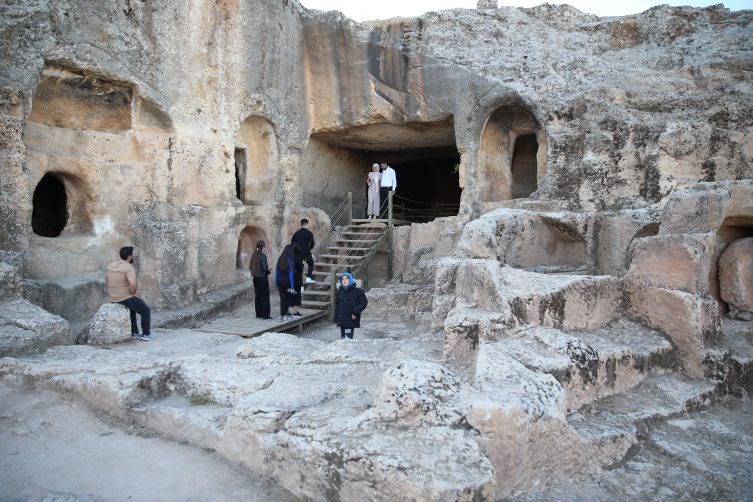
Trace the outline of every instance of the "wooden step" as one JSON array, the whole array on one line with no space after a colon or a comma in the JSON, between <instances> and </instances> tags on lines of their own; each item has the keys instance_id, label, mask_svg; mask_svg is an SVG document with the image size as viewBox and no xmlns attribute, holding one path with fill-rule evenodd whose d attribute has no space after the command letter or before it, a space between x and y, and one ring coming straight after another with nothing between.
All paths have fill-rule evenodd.
<instances>
[{"instance_id":1,"label":"wooden step","mask_svg":"<svg viewBox=\"0 0 753 502\"><path fill-rule=\"evenodd\" d=\"M317 282L309 283L304 283L304 286L316 286L329 287L330 285L329 281L315 281ZM307 291L309 290L304 290Z\"/></svg>"},{"instance_id":2,"label":"wooden step","mask_svg":"<svg viewBox=\"0 0 753 502\"><path fill-rule=\"evenodd\" d=\"M309 295L316 296L329 297L330 293L330 291L329 290L325 291L313 291L303 290L305 291L301 294L304 295Z\"/></svg>"},{"instance_id":3,"label":"wooden step","mask_svg":"<svg viewBox=\"0 0 753 502\"><path fill-rule=\"evenodd\" d=\"M321 255L318 257L328 259L349 260L358 261L363 259L364 257L363 256L345 255L338 255L334 254L332 255ZM321 263L321 265L325 265L325 263Z\"/></svg>"},{"instance_id":4,"label":"wooden step","mask_svg":"<svg viewBox=\"0 0 753 502\"><path fill-rule=\"evenodd\" d=\"M341 232L340 235L347 236L345 235L356 236L369 236L373 235L377 237L381 236L387 229L368 229L368 231L360 232L355 232L351 231Z\"/></svg>"},{"instance_id":5,"label":"wooden step","mask_svg":"<svg viewBox=\"0 0 753 502\"><path fill-rule=\"evenodd\" d=\"M372 247L340 247L335 246L331 247L327 247L327 250L338 250L357 251L370 251Z\"/></svg>"},{"instance_id":6,"label":"wooden step","mask_svg":"<svg viewBox=\"0 0 753 502\"><path fill-rule=\"evenodd\" d=\"M390 221L387 219L352 219L352 222L355 223L387 223Z\"/></svg>"},{"instance_id":7,"label":"wooden step","mask_svg":"<svg viewBox=\"0 0 753 502\"><path fill-rule=\"evenodd\" d=\"M344 266L340 265L336 270L336 277L340 274L344 272L347 268L355 269L358 267L354 266ZM316 271L312 274L315 276L323 276L328 278L332 275L330 271Z\"/></svg>"},{"instance_id":8,"label":"wooden step","mask_svg":"<svg viewBox=\"0 0 753 502\"><path fill-rule=\"evenodd\" d=\"M317 308L321 309L324 308L328 308L330 304L328 301L316 301L302 300L301 302L301 306L304 307Z\"/></svg>"},{"instance_id":9,"label":"wooden step","mask_svg":"<svg viewBox=\"0 0 753 502\"><path fill-rule=\"evenodd\" d=\"M378 239L374 240L357 240L339 239L335 239L335 242L352 243L360 243L367 244L371 243L371 244L375 243L379 240Z\"/></svg>"}]
</instances>

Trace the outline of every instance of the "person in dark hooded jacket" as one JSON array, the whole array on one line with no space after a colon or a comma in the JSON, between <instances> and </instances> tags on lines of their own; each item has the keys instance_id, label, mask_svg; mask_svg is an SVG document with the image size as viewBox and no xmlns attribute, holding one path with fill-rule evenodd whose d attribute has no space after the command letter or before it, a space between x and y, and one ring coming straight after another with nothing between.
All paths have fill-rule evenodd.
<instances>
[{"instance_id":1,"label":"person in dark hooded jacket","mask_svg":"<svg viewBox=\"0 0 753 502\"><path fill-rule=\"evenodd\" d=\"M365 293L362 289L357 288L352 277L349 273L344 273L340 278L340 286L336 292L335 299L334 319L336 327L340 327L341 333L341 338L353 339L355 328L360 327L360 317L361 313L366 307L368 303Z\"/></svg>"}]
</instances>

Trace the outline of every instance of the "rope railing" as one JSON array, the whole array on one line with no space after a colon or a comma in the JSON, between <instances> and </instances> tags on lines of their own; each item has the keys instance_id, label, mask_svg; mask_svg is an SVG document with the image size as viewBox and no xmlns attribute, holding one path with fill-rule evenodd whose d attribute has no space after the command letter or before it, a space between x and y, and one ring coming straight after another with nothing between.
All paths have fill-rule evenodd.
<instances>
[{"instance_id":1,"label":"rope railing","mask_svg":"<svg viewBox=\"0 0 753 502\"><path fill-rule=\"evenodd\" d=\"M427 205L432 206L436 205L443 206L458 206L459 208L460 204L458 203L430 203L412 200L405 197L394 194L393 197L395 199L399 199L404 200L408 202L414 202L412 203Z\"/></svg>"},{"instance_id":2,"label":"rope railing","mask_svg":"<svg viewBox=\"0 0 753 502\"><path fill-rule=\"evenodd\" d=\"M312 251L312 254L316 255L317 251L327 238L332 232L335 226L334 222L337 221L344 216L348 208L345 204L349 201L347 195L336 209L335 209L330 217L330 224L322 236L323 229L314 234L315 247Z\"/></svg>"}]
</instances>

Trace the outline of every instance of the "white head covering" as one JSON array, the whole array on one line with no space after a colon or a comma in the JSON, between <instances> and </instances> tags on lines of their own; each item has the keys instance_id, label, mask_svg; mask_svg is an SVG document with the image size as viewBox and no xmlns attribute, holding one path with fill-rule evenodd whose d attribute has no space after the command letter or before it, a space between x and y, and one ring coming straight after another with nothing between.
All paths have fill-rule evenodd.
<instances>
[{"instance_id":1,"label":"white head covering","mask_svg":"<svg viewBox=\"0 0 753 502\"><path fill-rule=\"evenodd\" d=\"M375 167L379 168L380 167L379 164L375 163L372 165L372 168Z\"/></svg>"}]
</instances>

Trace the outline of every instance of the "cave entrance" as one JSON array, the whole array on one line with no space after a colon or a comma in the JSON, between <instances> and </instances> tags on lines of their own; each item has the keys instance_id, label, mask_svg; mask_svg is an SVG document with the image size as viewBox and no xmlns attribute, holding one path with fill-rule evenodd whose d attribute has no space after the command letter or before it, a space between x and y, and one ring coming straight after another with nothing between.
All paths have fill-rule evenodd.
<instances>
[{"instance_id":1,"label":"cave entrance","mask_svg":"<svg viewBox=\"0 0 753 502\"><path fill-rule=\"evenodd\" d=\"M32 201L33 206L32 215L32 230L35 234L46 237L58 237L66 226L67 220L67 195L62 181L55 176L47 173L40 181L35 189Z\"/></svg>"},{"instance_id":2,"label":"cave entrance","mask_svg":"<svg viewBox=\"0 0 753 502\"><path fill-rule=\"evenodd\" d=\"M371 171L372 164L385 161L396 170L397 188L394 203L395 218L411 222L426 222L442 216L450 216L458 213L462 191L458 169L460 158L456 145L453 116L434 122L409 123L402 125L382 123L312 134L301 158L301 181L303 206L322 208L334 223L333 216L350 191L353 196L353 218L365 218L368 196L366 177Z\"/></svg>"},{"instance_id":3,"label":"cave entrance","mask_svg":"<svg viewBox=\"0 0 753 502\"><path fill-rule=\"evenodd\" d=\"M537 177L537 164L538 142L535 134L525 134L516 139L513 152L511 165L512 181L512 198L526 198L538 188Z\"/></svg>"},{"instance_id":4,"label":"cave entrance","mask_svg":"<svg viewBox=\"0 0 753 502\"><path fill-rule=\"evenodd\" d=\"M393 201L393 216L396 220L421 223L431 221L438 217L454 216L458 214L462 191L459 185L459 173L460 155L455 148L438 148L406 155L395 155L392 161L387 157L388 164L395 169L398 185Z\"/></svg>"},{"instance_id":5,"label":"cave entrance","mask_svg":"<svg viewBox=\"0 0 753 502\"><path fill-rule=\"evenodd\" d=\"M272 203L272 195L277 185L277 176L279 169L279 157L277 147L277 140L273 124L263 117L255 116L249 116L241 123L234 139L235 147L235 196L245 204L258 206L268 202Z\"/></svg>"},{"instance_id":6,"label":"cave entrance","mask_svg":"<svg viewBox=\"0 0 753 502\"><path fill-rule=\"evenodd\" d=\"M527 198L538 189L538 183L544 176L546 169L546 138L544 130L535 117L528 109L518 106L505 106L494 111L487 120L481 135L481 146L479 152L479 180L482 190L482 201L493 202L519 198Z\"/></svg>"},{"instance_id":7,"label":"cave entrance","mask_svg":"<svg viewBox=\"0 0 753 502\"><path fill-rule=\"evenodd\" d=\"M246 150L237 148L236 147L234 156L235 160L235 188L236 198L244 203L245 203L246 177L247 172L246 155Z\"/></svg>"}]
</instances>

